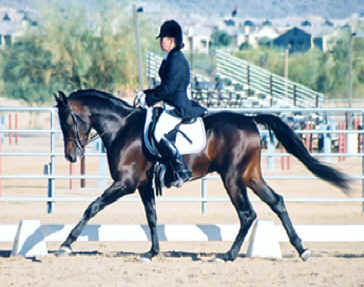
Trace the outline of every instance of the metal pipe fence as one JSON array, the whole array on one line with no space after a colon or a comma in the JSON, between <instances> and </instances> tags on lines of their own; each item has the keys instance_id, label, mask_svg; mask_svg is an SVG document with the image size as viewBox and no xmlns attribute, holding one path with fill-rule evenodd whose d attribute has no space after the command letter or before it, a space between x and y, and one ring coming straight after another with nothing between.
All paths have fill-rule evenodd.
<instances>
[{"instance_id":1,"label":"metal pipe fence","mask_svg":"<svg viewBox=\"0 0 364 287\"><path fill-rule=\"evenodd\" d=\"M321 107L325 96L321 93L316 92L300 84L289 80L281 76L272 73L258 66L252 64L242 59L235 57L228 53L221 50L217 50L216 55L216 64L217 72L221 77L230 79L237 83L242 85L245 89L266 95L270 97L270 106L274 106L274 101L279 101L284 104L291 106L308 107Z\"/></svg>"},{"instance_id":2,"label":"metal pipe fence","mask_svg":"<svg viewBox=\"0 0 364 287\"><path fill-rule=\"evenodd\" d=\"M36 157L49 157L49 163L46 174L10 174L2 173L0 168L0 186L2 180L11 179L35 179L47 181L47 188L45 196L0 196L0 202L46 202L47 206L47 212L52 213L56 202L71 202L92 201L94 197L56 196L56 180L65 179L85 179L104 180L110 178L103 175L73 175L56 173L56 158L65 155L61 152L56 152L56 135L62 133L57 124L57 110L53 108L0 107L0 113L15 111L30 112L42 112L49 113L49 119L50 125L49 129L0 129L0 142L2 136L11 133L16 133L49 135L49 143L48 152L10 152L0 151L0 167L1 165L1 159L8 156L19 157L27 156ZM277 113L281 114L288 113L300 113L315 114L319 113L334 121L338 118L344 118L348 113L359 116L363 124L363 114L361 109L357 108L320 108L298 109L290 108L280 109L276 108L268 109L223 109L246 114L267 113ZM321 153L316 152L311 154L316 157L340 157L340 156L360 158L362 163L361 175L356 175L349 173L352 180L361 180L362 197L352 198L290 198L284 199L288 202L364 202L364 152L337 152L325 151ZM221 198L208 196L207 181L219 179L217 176L209 175L201 179L201 195L196 197L161 197L156 200L163 202L201 202L201 213L205 213L208 202L226 202L230 200L226 197ZM362 128L358 130L321 129L315 130L295 130L299 134L321 134L325 135L344 134L351 134L364 135L364 130ZM283 176L265 176L266 179L301 180L311 180L317 178L310 175L285 175ZM268 151L262 153L262 157L271 158L289 156L286 152ZM97 152L87 152L85 156L105 157L105 153ZM122 202L134 202L140 199L133 197L119 200ZM261 134L263 135L268 132L262 129ZM253 195L252 201L259 201ZM211 113L220 109L210 109ZM364 203L362 209L364 212Z\"/></svg>"},{"instance_id":3,"label":"metal pipe fence","mask_svg":"<svg viewBox=\"0 0 364 287\"><path fill-rule=\"evenodd\" d=\"M289 80L281 76L272 73L260 67L233 56L229 53L221 50L216 50L216 71L221 81L225 83L220 90L217 89L216 82L212 82L206 77L197 73L191 73L192 97L208 107L233 107L238 108L252 106L253 108L262 107L267 108L275 106L282 107L320 107L323 105L324 95L298 83ZM149 80L150 86L154 86L159 80L158 70L163 57L147 50L146 57L146 74ZM197 83L194 79L198 79Z\"/></svg>"}]
</instances>

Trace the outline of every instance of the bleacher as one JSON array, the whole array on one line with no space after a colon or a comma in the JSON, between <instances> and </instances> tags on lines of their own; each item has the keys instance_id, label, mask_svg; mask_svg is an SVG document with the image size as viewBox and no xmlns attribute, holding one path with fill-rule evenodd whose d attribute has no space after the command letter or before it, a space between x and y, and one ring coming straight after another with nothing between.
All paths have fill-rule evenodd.
<instances>
[{"instance_id":1,"label":"bleacher","mask_svg":"<svg viewBox=\"0 0 364 287\"><path fill-rule=\"evenodd\" d=\"M192 97L207 107L218 108L265 108L274 107L281 108L300 107L304 108L321 107L324 100L324 95L314 91L304 86L281 77L241 59L232 56L228 53L221 51L217 51L216 56L216 64L217 78L211 82L206 76L196 73L191 73L191 93ZM163 57L151 52L147 52L146 63L146 73L151 86L159 82L158 70Z\"/></svg>"}]
</instances>

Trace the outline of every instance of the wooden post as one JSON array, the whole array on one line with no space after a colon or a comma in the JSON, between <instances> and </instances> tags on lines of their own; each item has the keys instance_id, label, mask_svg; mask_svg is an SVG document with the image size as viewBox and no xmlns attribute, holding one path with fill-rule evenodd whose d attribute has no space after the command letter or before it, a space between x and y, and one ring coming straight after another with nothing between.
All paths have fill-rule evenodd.
<instances>
[{"instance_id":1,"label":"wooden post","mask_svg":"<svg viewBox=\"0 0 364 287\"><path fill-rule=\"evenodd\" d=\"M339 136L339 153L345 153L347 149L346 148L347 134L340 133ZM346 129L346 125L345 121L340 121L339 124L339 130L344 130ZM342 155L340 156L339 157L339 161L343 161L345 158L346 157Z\"/></svg>"},{"instance_id":2,"label":"wooden post","mask_svg":"<svg viewBox=\"0 0 364 287\"><path fill-rule=\"evenodd\" d=\"M8 124L9 130L12 130L12 115L13 114L9 113L8 118ZM9 132L8 135L9 145L13 144L12 143L12 132Z\"/></svg>"},{"instance_id":3,"label":"wooden post","mask_svg":"<svg viewBox=\"0 0 364 287\"><path fill-rule=\"evenodd\" d=\"M80 168L80 172L82 176L84 176L86 172L85 170L86 170L85 156L84 155L81 159ZM85 188L86 186L86 179L84 178L82 178L80 182L80 184L81 188Z\"/></svg>"},{"instance_id":4,"label":"wooden post","mask_svg":"<svg viewBox=\"0 0 364 287\"><path fill-rule=\"evenodd\" d=\"M2 156L0 155L0 175L2 175ZM2 195L2 179L0 176L0 198ZM2 137L0 137L0 153L2 152Z\"/></svg>"},{"instance_id":5,"label":"wooden post","mask_svg":"<svg viewBox=\"0 0 364 287\"><path fill-rule=\"evenodd\" d=\"M73 174L73 168L74 164L73 163L69 163L69 175L72 176ZM71 177L69 180L69 190L72 190L73 186L73 180Z\"/></svg>"},{"instance_id":6,"label":"wooden post","mask_svg":"<svg viewBox=\"0 0 364 287\"><path fill-rule=\"evenodd\" d=\"M14 129L17 130L18 128L18 114L16 111L15 116L15 121L14 125L15 125ZM15 144L18 145L18 134L16 131L14 134L15 142Z\"/></svg>"},{"instance_id":7,"label":"wooden post","mask_svg":"<svg viewBox=\"0 0 364 287\"><path fill-rule=\"evenodd\" d=\"M311 151L311 133L306 133L305 136L305 144L306 148L310 153ZM305 127L306 131L311 130L311 124L310 122L306 122Z\"/></svg>"}]
</instances>

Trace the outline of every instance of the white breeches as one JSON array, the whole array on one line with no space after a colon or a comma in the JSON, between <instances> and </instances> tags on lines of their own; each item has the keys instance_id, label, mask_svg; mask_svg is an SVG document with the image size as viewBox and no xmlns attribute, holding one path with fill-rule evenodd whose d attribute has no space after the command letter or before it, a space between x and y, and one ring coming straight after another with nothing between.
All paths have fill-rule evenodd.
<instances>
[{"instance_id":1,"label":"white breeches","mask_svg":"<svg viewBox=\"0 0 364 287\"><path fill-rule=\"evenodd\" d=\"M177 124L179 124L182 120L181 118L175 117L169 114L165 111L164 110L158 119L155 130L154 135L158 143L164 135L175 128Z\"/></svg>"}]
</instances>

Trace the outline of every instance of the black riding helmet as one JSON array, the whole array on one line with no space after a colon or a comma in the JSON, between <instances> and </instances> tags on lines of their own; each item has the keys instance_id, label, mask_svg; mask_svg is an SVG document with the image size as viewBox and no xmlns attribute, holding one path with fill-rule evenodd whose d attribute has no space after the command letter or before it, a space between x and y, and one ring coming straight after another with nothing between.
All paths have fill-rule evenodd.
<instances>
[{"instance_id":1,"label":"black riding helmet","mask_svg":"<svg viewBox=\"0 0 364 287\"><path fill-rule=\"evenodd\" d=\"M184 47L183 40L183 35L181 26L174 20L167 20L161 26L159 35L155 38L172 37L175 39L176 47L180 49Z\"/></svg>"}]
</instances>

